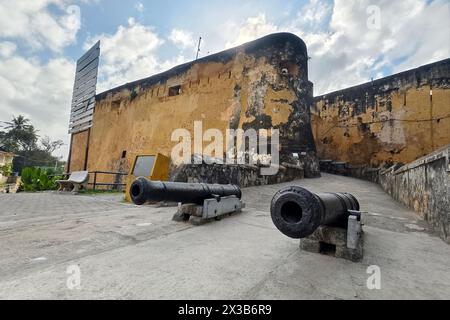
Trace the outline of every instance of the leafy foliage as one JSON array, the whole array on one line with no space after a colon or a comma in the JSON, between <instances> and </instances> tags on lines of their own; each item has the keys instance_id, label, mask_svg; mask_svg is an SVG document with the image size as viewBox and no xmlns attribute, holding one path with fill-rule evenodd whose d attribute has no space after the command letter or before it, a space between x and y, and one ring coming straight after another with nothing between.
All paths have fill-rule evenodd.
<instances>
[{"instance_id":1,"label":"leafy foliage","mask_svg":"<svg viewBox=\"0 0 450 320\"><path fill-rule=\"evenodd\" d=\"M50 166L61 167L62 162L52 155L52 153L60 148L63 144L62 140L52 141L47 135L39 141L38 132L31 123L30 120L21 115L20 115L7 122L2 122L2 126L4 131L0 131L0 149L18 155L14 158L13 165L13 172L21 172L23 168L31 166L39 167Z\"/></svg>"},{"instance_id":2,"label":"leafy foliage","mask_svg":"<svg viewBox=\"0 0 450 320\"><path fill-rule=\"evenodd\" d=\"M22 182L21 189L22 191L26 191L30 192L34 191L57 190L57 185L56 180L63 178L59 176L51 176L55 173L50 169L43 169L39 168L27 167L22 170L21 177Z\"/></svg>"},{"instance_id":3,"label":"leafy foliage","mask_svg":"<svg viewBox=\"0 0 450 320\"><path fill-rule=\"evenodd\" d=\"M0 166L0 173L4 176L8 177L9 176L13 173L13 168L12 164L7 164L3 166Z\"/></svg>"},{"instance_id":4,"label":"leafy foliage","mask_svg":"<svg viewBox=\"0 0 450 320\"><path fill-rule=\"evenodd\" d=\"M30 120L21 115L12 118L11 122L4 122L4 129L6 129L2 136L3 143L7 149L11 152L16 152L20 150L27 150L27 151L35 149L37 146L38 136L34 126L30 124Z\"/></svg>"}]
</instances>

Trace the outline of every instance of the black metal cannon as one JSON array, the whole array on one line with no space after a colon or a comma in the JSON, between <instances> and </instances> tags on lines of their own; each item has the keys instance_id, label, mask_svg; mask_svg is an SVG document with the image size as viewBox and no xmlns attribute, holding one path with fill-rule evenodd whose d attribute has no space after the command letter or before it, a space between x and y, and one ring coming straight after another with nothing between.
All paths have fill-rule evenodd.
<instances>
[{"instance_id":1,"label":"black metal cannon","mask_svg":"<svg viewBox=\"0 0 450 320\"><path fill-rule=\"evenodd\" d=\"M202 205L205 199L217 198L231 196L235 196L240 200L242 195L240 188L235 185L205 184L207 183L190 183L170 182L152 181L144 177L140 177L131 184L130 191L131 199L136 205L141 205L148 201L156 201L160 202L164 201L168 202L189 203Z\"/></svg>"},{"instance_id":2,"label":"black metal cannon","mask_svg":"<svg viewBox=\"0 0 450 320\"><path fill-rule=\"evenodd\" d=\"M359 211L359 204L356 198L352 195L348 193L321 193L315 194L301 187L295 186L284 188L277 192L272 200L271 207L271 217L276 227L284 234L292 238L304 238L312 234L321 225L346 227L349 215L349 210Z\"/></svg>"}]
</instances>

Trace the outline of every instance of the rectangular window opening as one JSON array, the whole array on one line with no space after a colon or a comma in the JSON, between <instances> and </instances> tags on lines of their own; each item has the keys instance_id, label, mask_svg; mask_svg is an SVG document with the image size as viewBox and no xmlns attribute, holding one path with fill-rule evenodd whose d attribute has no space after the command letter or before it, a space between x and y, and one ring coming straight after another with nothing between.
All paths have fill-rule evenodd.
<instances>
[{"instance_id":1,"label":"rectangular window opening","mask_svg":"<svg viewBox=\"0 0 450 320\"><path fill-rule=\"evenodd\" d=\"M181 85L177 85L179 86L174 86L169 88L169 96L176 96L181 94Z\"/></svg>"}]
</instances>

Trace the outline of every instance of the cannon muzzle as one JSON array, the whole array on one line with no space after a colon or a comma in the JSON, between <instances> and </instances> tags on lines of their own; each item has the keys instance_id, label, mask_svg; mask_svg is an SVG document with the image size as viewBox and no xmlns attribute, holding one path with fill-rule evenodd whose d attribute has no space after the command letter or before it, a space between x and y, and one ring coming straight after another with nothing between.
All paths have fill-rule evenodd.
<instances>
[{"instance_id":1,"label":"cannon muzzle","mask_svg":"<svg viewBox=\"0 0 450 320\"><path fill-rule=\"evenodd\" d=\"M130 190L131 199L136 205L141 205L148 201L154 201L163 202L161 201L184 203L203 204L204 200L218 197L235 196L240 199L242 195L240 188L235 185L206 184L204 183L190 183L170 182L152 181L143 177L141 177L132 183Z\"/></svg>"},{"instance_id":2,"label":"cannon muzzle","mask_svg":"<svg viewBox=\"0 0 450 320\"><path fill-rule=\"evenodd\" d=\"M352 195L348 193L321 193L315 194L301 187L295 186L284 188L277 192L273 198L271 204L271 217L276 227L284 234L292 238L303 238L309 236L321 225L333 225L346 227L349 214L348 210L352 210L359 211L359 204L356 198Z\"/></svg>"}]
</instances>

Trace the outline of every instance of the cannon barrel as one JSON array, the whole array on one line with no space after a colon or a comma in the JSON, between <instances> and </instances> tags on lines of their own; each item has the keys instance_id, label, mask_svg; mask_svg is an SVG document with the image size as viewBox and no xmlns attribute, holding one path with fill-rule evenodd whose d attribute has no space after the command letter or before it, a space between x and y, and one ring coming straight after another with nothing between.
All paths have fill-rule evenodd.
<instances>
[{"instance_id":1,"label":"cannon barrel","mask_svg":"<svg viewBox=\"0 0 450 320\"><path fill-rule=\"evenodd\" d=\"M349 214L348 210L352 210L359 211L359 204L356 198L352 195L348 193L321 193L315 194L301 187L295 186L284 188L277 192L273 198L271 204L271 217L276 227L284 234L292 238L303 238L309 236L321 225L333 225L346 227Z\"/></svg>"},{"instance_id":2,"label":"cannon barrel","mask_svg":"<svg viewBox=\"0 0 450 320\"><path fill-rule=\"evenodd\" d=\"M140 177L131 184L130 191L131 199L135 204L140 205L144 204L147 201L159 201L186 203L203 204L204 200L216 197L235 196L240 199L242 195L239 187L235 185L223 185L217 184L195 183L166 182L156 181L152 181L144 177Z\"/></svg>"}]
</instances>

